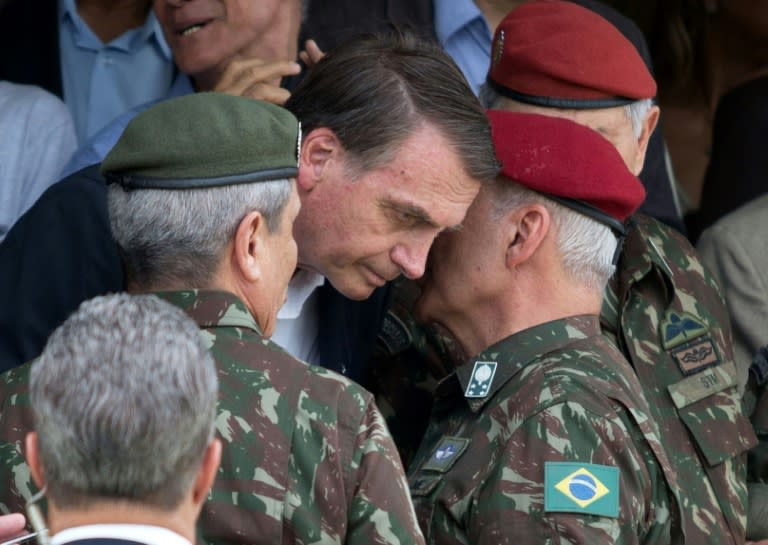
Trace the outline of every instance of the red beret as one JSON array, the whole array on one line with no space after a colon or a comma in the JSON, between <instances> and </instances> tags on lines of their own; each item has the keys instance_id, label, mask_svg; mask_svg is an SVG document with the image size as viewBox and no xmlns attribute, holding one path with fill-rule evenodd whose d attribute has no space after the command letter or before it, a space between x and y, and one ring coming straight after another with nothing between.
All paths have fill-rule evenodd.
<instances>
[{"instance_id":1,"label":"red beret","mask_svg":"<svg viewBox=\"0 0 768 545\"><path fill-rule=\"evenodd\" d=\"M532 0L511 11L500 23L495 33L488 84L499 93L515 100L546 107L573 108L598 108L619 106L641 99L653 98L656 94L656 84L646 65L634 45L612 24L594 12L572 2L557 0Z\"/></svg>"},{"instance_id":2,"label":"red beret","mask_svg":"<svg viewBox=\"0 0 768 545\"><path fill-rule=\"evenodd\" d=\"M501 175L621 231L623 222L639 207L645 197L645 191L639 179L630 172L614 145L594 130L569 120L545 115L489 110L487 114L490 121L497 156L502 165Z\"/></svg>"}]
</instances>

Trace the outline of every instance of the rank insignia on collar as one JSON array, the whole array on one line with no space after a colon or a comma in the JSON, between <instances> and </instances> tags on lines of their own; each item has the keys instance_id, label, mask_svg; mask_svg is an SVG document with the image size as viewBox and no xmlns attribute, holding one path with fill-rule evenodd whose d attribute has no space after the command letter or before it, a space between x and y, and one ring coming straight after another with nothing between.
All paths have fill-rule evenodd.
<instances>
[{"instance_id":1,"label":"rank insignia on collar","mask_svg":"<svg viewBox=\"0 0 768 545\"><path fill-rule=\"evenodd\" d=\"M472 373L465 392L465 398L482 398L487 396L490 390L497 367L497 362L489 362L477 361L474 365Z\"/></svg>"},{"instance_id":2,"label":"rank insignia on collar","mask_svg":"<svg viewBox=\"0 0 768 545\"><path fill-rule=\"evenodd\" d=\"M662 344L665 350L671 349L708 333L708 328L700 319L686 312L668 311L660 324L660 333Z\"/></svg>"},{"instance_id":3,"label":"rank insignia on collar","mask_svg":"<svg viewBox=\"0 0 768 545\"><path fill-rule=\"evenodd\" d=\"M584 464L576 462L545 462L545 485L544 492L545 512L562 512L590 514L614 518L619 516L619 471L617 467L592 464Z\"/></svg>"},{"instance_id":4,"label":"rank insignia on collar","mask_svg":"<svg viewBox=\"0 0 768 545\"><path fill-rule=\"evenodd\" d=\"M435 471L443 473L448 471L463 453L469 443L469 439L457 437L445 436L440 441L430 457L421 468L424 470Z\"/></svg>"}]
</instances>

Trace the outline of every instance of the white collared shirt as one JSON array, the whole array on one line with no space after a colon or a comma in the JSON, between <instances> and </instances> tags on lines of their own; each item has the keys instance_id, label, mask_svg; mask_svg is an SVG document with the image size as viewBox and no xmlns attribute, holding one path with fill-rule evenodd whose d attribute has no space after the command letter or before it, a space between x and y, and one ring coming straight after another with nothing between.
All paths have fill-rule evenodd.
<instances>
[{"instance_id":1,"label":"white collared shirt","mask_svg":"<svg viewBox=\"0 0 768 545\"><path fill-rule=\"evenodd\" d=\"M187 539L169 529L157 526L136 524L95 524L74 527L62 530L51 538L51 545L63 545L73 541L99 538L120 539L140 542L149 545L192 545Z\"/></svg>"},{"instance_id":2,"label":"white collared shirt","mask_svg":"<svg viewBox=\"0 0 768 545\"><path fill-rule=\"evenodd\" d=\"M289 284L286 302L278 313L278 318L272 340L296 358L315 364L319 364L318 333L318 288L324 284L325 279L322 275L308 270L298 269L291 279Z\"/></svg>"}]
</instances>

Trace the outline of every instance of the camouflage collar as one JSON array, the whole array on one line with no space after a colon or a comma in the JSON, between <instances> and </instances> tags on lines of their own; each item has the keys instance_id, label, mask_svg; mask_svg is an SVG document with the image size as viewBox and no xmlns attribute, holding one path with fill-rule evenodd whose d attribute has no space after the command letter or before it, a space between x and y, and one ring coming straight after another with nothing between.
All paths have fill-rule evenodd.
<instances>
[{"instance_id":1,"label":"camouflage collar","mask_svg":"<svg viewBox=\"0 0 768 545\"><path fill-rule=\"evenodd\" d=\"M631 285L638 282L652 272L660 276L661 284L667 287L667 298L669 302L674 296L674 277L669 265L665 259L662 250L665 241L657 227L653 225L651 219L641 215L636 215L631 219L624 245L619 270L620 278L619 301L623 301Z\"/></svg>"},{"instance_id":2,"label":"camouflage collar","mask_svg":"<svg viewBox=\"0 0 768 545\"><path fill-rule=\"evenodd\" d=\"M495 394L501 388L521 370L550 352L558 350L577 340L600 335L599 317L595 315L580 315L538 325L516 333L491 346L455 370L455 376L472 411L477 413ZM470 397L471 389L478 383L478 369L484 366L489 370L480 369L486 375L493 369L488 387L480 390L482 396Z\"/></svg>"},{"instance_id":3,"label":"camouflage collar","mask_svg":"<svg viewBox=\"0 0 768 545\"><path fill-rule=\"evenodd\" d=\"M237 327L251 329L261 335L262 333L256 321L243 302L235 295L226 291L204 290L180 290L178 291L159 291L154 294L187 312L197 323L201 327Z\"/></svg>"}]
</instances>

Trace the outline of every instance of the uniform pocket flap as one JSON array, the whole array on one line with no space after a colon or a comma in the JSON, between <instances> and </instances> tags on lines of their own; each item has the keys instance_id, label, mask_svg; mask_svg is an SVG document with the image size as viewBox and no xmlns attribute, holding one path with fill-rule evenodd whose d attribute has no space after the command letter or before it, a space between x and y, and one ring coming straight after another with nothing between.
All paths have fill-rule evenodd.
<instances>
[{"instance_id":1,"label":"uniform pocket flap","mask_svg":"<svg viewBox=\"0 0 768 545\"><path fill-rule=\"evenodd\" d=\"M709 368L669 386L668 390L677 409L678 414L692 435L697 446L710 466L715 466L746 451L754 445L754 436L748 421L742 414L736 386L736 369L733 361L721 365Z\"/></svg>"}]
</instances>

